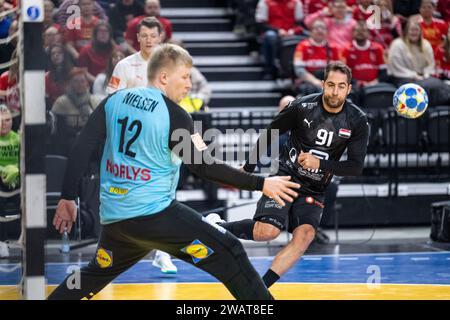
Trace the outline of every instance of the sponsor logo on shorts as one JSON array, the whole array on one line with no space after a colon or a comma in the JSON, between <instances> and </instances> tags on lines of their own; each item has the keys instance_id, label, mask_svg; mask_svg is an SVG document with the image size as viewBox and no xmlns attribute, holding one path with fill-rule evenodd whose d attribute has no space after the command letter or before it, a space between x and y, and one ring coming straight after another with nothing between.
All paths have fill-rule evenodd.
<instances>
[{"instance_id":1,"label":"sponsor logo on shorts","mask_svg":"<svg viewBox=\"0 0 450 320\"><path fill-rule=\"evenodd\" d=\"M128 193L128 189L118 188L120 187L115 187L111 186L109 189L109 193L111 193L119 195L126 195Z\"/></svg>"},{"instance_id":2,"label":"sponsor logo on shorts","mask_svg":"<svg viewBox=\"0 0 450 320\"><path fill-rule=\"evenodd\" d=\"M272 217L267 217L261 217L260 221L266 223L268 223L274 226L275 226L281 230L285 229L284 228L284 227L283 223L282 223L276 219Z\"/></svg>"},{"instance_id":3,"label":"sponsor logo on shorts","mask_svg":"<svg viewBox=\"0 0 450 320\"><path fill-rule=\"evenodd\" d=\"M113 256L112 252L103 248L98 248L96 256L96 261L97 265L101 268L108 268L112 266L113 262Z\"/></svg>"},{"instance_id":4,"label":"sponsor logo on shorts","mask_svg":"<svg viewBox=\"0 0 450 320\"><path fill-rule=\"evenodd\" d=\"M322 203L310 196L309 196L305 198L305 202L309 204L316 205L320 207L320 208L324 208L324 204Z\"/></svg>"},{"instance_id":5,"label":"sponsor logo on shorts","mask_svg":"<svg viewBox=\"0 0 450 320\"><path fill-rule=\"evenodd\" d=\"M195 264L202 260L206 259L207 258L212 254L215 252L210 248L201 242L201 241L197 239L192 242L192 243L185 247L181 249L181 251L191 256L193 261Z\"/></svg>"},{"instance_id":6,"label":"sponsor logo on shorts","mask_svg":"<svg viewBox=\"0 0 450 320\"><path fill-rule=\"evenodd\" d=\"M264 208L272 208L281 209L283 208L279 203L272 199L269 199L271 200L265 202Z\"/></svg>"}]
</instances>

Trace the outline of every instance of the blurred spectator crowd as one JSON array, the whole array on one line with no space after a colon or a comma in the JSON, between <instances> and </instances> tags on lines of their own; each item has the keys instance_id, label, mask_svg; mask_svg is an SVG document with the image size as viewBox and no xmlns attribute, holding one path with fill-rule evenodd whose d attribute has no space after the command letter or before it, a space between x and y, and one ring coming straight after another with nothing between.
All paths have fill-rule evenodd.
<instances>
[{"instance_id":1,"label":"blurred spectator crowd","mask_svg":"<svg viewBox=\"0 0 450 320\"><path fill-rule=\"evenodd\" d=\"M349 65L353 74L353 97L356 101L363 88L381 83L390 83L396 86L411 82L421 85L428 92L431 105L450 105L449 85L450 37L449 21L450 0L333 0L329 1L315 0L258 0L256 4L254 25L259 41L265 69L264 79L291 78L295 81L295 94L308 94L320 91L324 67L328 62L340 60Z\"/></svg>"},{"instance_id":2,"label":"blurred spectator crowd","mask_svg":"<svg viewBox=\"0 0 450 320\"><path fill-rule=\"evenodd\" d=\"M430 103L436 105L449 104L450 57L450 0L228 0L228 6L234 13L234 32L256 43L264 68L264 79L289 78L293 80L295 94L307 94L320 91L324 67L328 62L339 60L346 62L353 71L354 97L361 88L387 82L398 86L407 82L414 82L424 86L430 97ZM106 95L121 87L120 70L147 59L152 47L161 42L172 41L172 22L159 14L165 0L118 0L44 0L45 13L43 41L46 57L46 70L45 85L50 134L55 139L48 144L51 153L67 155L71 143L85 123L88 116ZM6 105L12 115L12 131L18 131L20 123L20 84L17 44L18 24L15 0L0 0L0 103ZM179 103L190 112L206 110L211 94L206 78L195 68L193 74L194 94ZM153 17L159 21L162 29L156 28L156 35L140 33L143 19Z\"/></svg>"}]
</instances>

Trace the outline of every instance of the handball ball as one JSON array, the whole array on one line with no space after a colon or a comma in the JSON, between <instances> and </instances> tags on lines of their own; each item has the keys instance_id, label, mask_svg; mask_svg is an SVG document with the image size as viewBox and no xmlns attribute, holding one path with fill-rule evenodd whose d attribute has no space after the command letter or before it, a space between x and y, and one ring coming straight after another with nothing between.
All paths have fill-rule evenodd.
<instances>
[{"instance_id":1,"label":"handball ball","mask_svg":"<svg viewBox=\"0 0 450 320\"><path fill-rule=\"evenodd\" d=\"M420 117L426 110L428 106L428 97L426 91L420 86L416 84L411 83L407 83L398 88L394 94L393 99L393 105L398 115L402 116L406 118L413 119Z\"/></svg>"}]
</instances>

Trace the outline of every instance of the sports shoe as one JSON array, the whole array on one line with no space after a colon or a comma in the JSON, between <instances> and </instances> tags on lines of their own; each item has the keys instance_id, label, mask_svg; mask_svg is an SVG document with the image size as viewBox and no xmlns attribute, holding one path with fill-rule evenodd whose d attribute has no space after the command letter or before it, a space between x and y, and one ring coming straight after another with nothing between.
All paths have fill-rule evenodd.
<instances>
[{"instance_id":1,"label":"sports shoe","mask_svg":"<svg viewBox=\"0 0 450 320\"><path fill-rule=\"evenodd\" d=\"M152 263L153 266L160 268L162 273L167 274L176 274L177 272L177 267L172 263L170 255L164 252L158 250L155 255L155 257Z\"/></svg>"},{"instance_id":2,"label":"sports shoe","mask_svg":"<svg viewBox=\"0 0 450 320\"><path fill-rule=\"evenodd\" d=\"M206 221L211 224L221 224L227 222L221 218L217 213L212 213L208 215L205 218Z\"/></svg>"},{"instance_id":3,"label":"sports shoe","mask_svg":"<svg viewBox=\"0 0 450 320\"><path fill-rule=\"evenodd\" d=\"M8 258L10 256L9 251L8 245L5 242L1 242L0 240L0 258Z\"/></svg>"}]
</instances>

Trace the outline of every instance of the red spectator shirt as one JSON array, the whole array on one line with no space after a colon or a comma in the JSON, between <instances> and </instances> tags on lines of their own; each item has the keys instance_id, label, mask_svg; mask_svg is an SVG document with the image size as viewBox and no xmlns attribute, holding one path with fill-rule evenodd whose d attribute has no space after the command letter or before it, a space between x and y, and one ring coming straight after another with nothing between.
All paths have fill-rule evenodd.
<instances>
[{"instance_id":1,"label":"red spectator shirt","mask_svg":"<svg viewBox=\"0 0 450 320\"><path fill-rule=\"evenodd\" d=\"M432 46L434 50L442 44L444 37L447 33L448 27L447 23L443 20L435 18L432 18L432 22L428 25L422 20L420 23L422 29L423 37L429 41Z\"/></svg>"},{"instance_id":2,"label":"red spectator shirt","mask_svg":"<svg viewBox=\"0 0 450 320\"><path fill-rule=\"evenodd\" d=\"M86 67L88 71L91 75L96 76L105 70L112 52L112 50L109 52L95 52L92 46L92 44L88 44L81 49L78 61L78 66L82 67Z\"/></svg>"},{"instance_id":3,"label":"red spectator shirt","mask_svg":"<svg viewBox=\"0 0 450 320\"><path fill-rule=\"evenodd\" d=\"M359 47L354 40L351 46L345 49L344 48L343 56L347 65L352 69L352 75L355 80L366 82L372 81L378 78L379 71L386 68L383 55L384 50L381 45L375 42L368 41L365 47Z\"/></svg>"},{"instance_id":4,"label":"red spectator shirt","mask_svg":"<svg viewBox=\"0 0 450 320\"><path fill-rule=\"evenodd\" d=\"M303 14L302 7L302 3L298 0L264 0L266 1L259 2L256 11L256 21L258 22L265 23L276 29L282 29L286 30L293 29L296 35L300 33L304 30L301 26L297 25L297 21L300 20Z\"/></svg>"},{"instance_id":5,"label":"red spectator shirt","mask_svg":"<svg viewBox=\"0 0 450 320\"><path fill-rule=\"evenodd\" d=\"M445 51L443 46L439 46L435 51L435 57L436 67L439 78L450 80L450 60L447 61L445 58Z\"/></svg>"},{"instance_id":6,"label":"red spectator shirt","mask_svg":"<svg viewBox=\"0 0 450 320\"><path fill-rule=\"evenodd\" d=\"M438 10L441 14L443 19L448 23L450 23L450 0L439 0L438 3L437 8Z\"/></svg>"},{"instance_id":7,"label":"red spectator shirt","mask_svg":"<svg viewBox=\"0 0 450 320\"><path fill-rule=\"evenodd\" d=\"M100 20L94 16L90 23L88 23L80 16L81 23L80 24L80 29L66 29L64 38L66 42L72 42L76 50L80 50L84 46L88 44L91 41L94 27L98 24Z\"/></svg>"},{"instance_id":8,"label":"red spectator shirt","mask_svg":"<svg viewBox=\"0 0 450 320\"><path fill-rule=\"evenodd\" d=\"M302 0L303 6L303 10L304 16L310 14L314 13L321 10L328 5L328 0Z\"/></svg>"},{"instance_id":9,"label":"red spectator shirt","mask_svg":"<svg viewBox=\"0 0 450 320\"><path fill-rule=\"evenodd\" d=\"M49 70L45 75L45 87L46 95L49 104L51 107L57 98L65 93L65 87L66 83L64 82L58 82L54 81L50 75L50 74Z\"/></svg>"},{"instance_id":10,"label":"red spectator shirt","mask_svg":"<svg viewBox=\"0 0 450 320\"><path fill-rule=\"evenodd\" d=\"M397 35L401 35L402 29L400 19L394 17L395 21L386 20L382 20L381 23L380 29L370 29L371 40L372 40L382 45L384 49L388 49L391 43L394 39L394 31Z\"/></svg>"},{"instance_id":11,"label":"red spectator shirt","mask_svg":"<svg viewBox=\"0 0 450 320\"><path fill-rule=\"evenodd\" d=\"M324 69L329 62L336 61L340 60L339 52L338 48L332 45L328 46L328 50L326 45L319 45L315 43L312 39L306 39L298 43L295 50L294 55L294 65L297 66L304 67L307 71L311 73Z\"/></svg>"},{"instance_id":12,"label":"red spectator shirt","mask_svg":"<svg viewBox=\"0 0 450 320\"><path fill-rule=\"evenodd\" d=\"M6 2L10 3L13 7L14 8L18 7L17 6L17 0L7 0Z\"/></svg>"},{"instance_id":13,"label":"red spectator shirt","mask_svg":"<svg viewBox=\"0 0 450 320\"><path fill-rule=\"evenodd\" d=\"M357 21L363 20L365 21L374 14L374 11L372 10L367 10L365 9L360 5L356 6L355 6L353 10L353 19Z\"/></svg>"},{"instance_id":14,"label":"red spectator shirt","mask_svg":"<svg viewBox=\"0 0 450 320\"><path fill-rule=\"evenodd\" d=\"M139 44L137 40L137 27L140 22L145 18L148 16L142 15L137 17L136 17L129 22L128 21L127 27L125 33L125 39L128 40L132 41L133 45L132 45L135 50L138 51L140 50ZM162 25L164 30L165 36L165 40L168 40L172 38L172 24L168 19L161 17L157 17L157 18Z\"/></svg>"},{"instance_id":15,"label":"red spectator shirt","mask_svg":"<svg viewBox=\"0 0 450 320\"><path fill-rule=\"evenodd\" d=\"M5 71L7 72L2 73L0 77L0 90L6 92L6 96L0 96L0 103L6 104L8 108L11 112L12 116L16 116L20 114L20 100L19 87L17 83L17 79L9 79L9 71Z\"/></svg>"}]
</instances>

